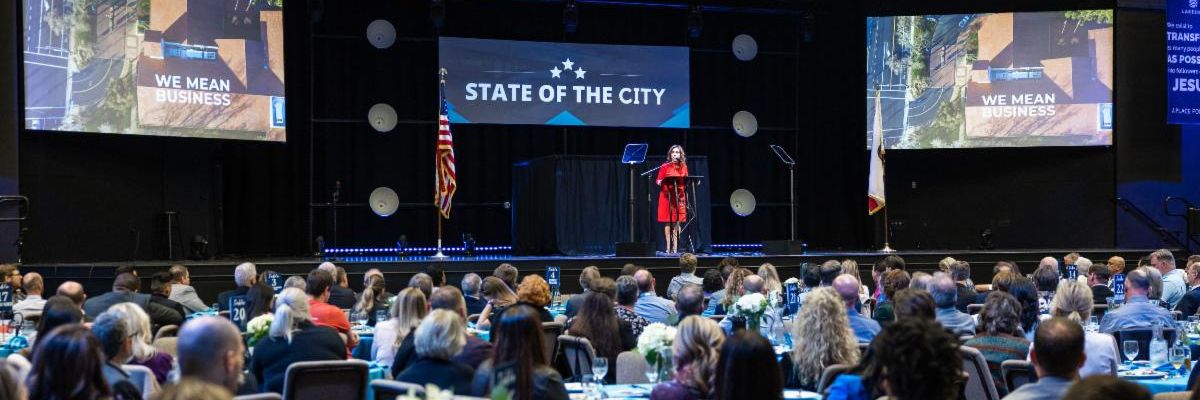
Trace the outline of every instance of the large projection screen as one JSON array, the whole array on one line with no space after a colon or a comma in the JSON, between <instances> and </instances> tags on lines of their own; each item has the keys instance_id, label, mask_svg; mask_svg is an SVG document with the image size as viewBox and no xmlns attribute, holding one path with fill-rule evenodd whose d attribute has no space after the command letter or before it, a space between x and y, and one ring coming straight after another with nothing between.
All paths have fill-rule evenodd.
<instances>
[{"instance_id":1,"label":"large projection screen","mask_svg":"<svg viewBox=\"0 0 1200 400\"><path fill-rule=\"evenodd\" d=\"M285 114L282 0L23 0L24 48L25 129L32 130L278 141L285 141Z\"/></svg>"},{"instance_id":2,"label":"large projection screen","mask_svg":"<svg viewBox=\"0 0 1200 400\"><path fill-rule=\"evenodd\" d=\"M884 147L894 149L1111 145L1112 141L1113 35L1112 10L1080 10L1074 11L871 17L867 19L866 99L868 148L872 146L873 122L877 95L882 116Z\"/></svg>"}]
</instances>

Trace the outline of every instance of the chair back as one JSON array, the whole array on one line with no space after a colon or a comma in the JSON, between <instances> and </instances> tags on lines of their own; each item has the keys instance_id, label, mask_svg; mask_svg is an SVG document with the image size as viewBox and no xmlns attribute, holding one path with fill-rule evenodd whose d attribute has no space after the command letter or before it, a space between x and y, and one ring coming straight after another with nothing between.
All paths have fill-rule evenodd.
<instances>
[{"instance_id":1,"label":"chair back","mask_svg":"<svg viewBox=\"0 0 1200 400\"><path fill-rule=\"evenodd\" d=\"M362 360L339 360L335 361L308 361L292 363L286 370L284 382L283 395L284 400L325 400L339 398L361 399L366 396L369 375L367 362Z\"/></svg>"},{"instance_id":2,"label":"chair back","mask_svg":"<svg viewBox=\"0 0 1200 400\"><path fill-rule=\"evenodd\" d=\"M265 393L261 393L235 396L232 400L282 400L282 396L280 394L272 392Z\"/></svg>"},{"instance_id":3,"label":"chair back","mask_svg":"<svg viewBox=\"0 0 1200 400\"><path fill-rule=\"evenodd\" d=\"M545 361L547 365L553 365L553 361L556 357L559 344L557 338L562 335L565 329L565 325L563 323L555 322L543 322L543 333L544 337L543 344L545 347L546 355L547 359Z\"/></svg>"},{"instance_id":4,"label":"chair back","mask_svg":"<svg viewBox=\"0 0 1200 400\"><path fill-rule=\"evenodd\" d=\"M1002 375L1009 393L1015 390L1024 384L1037 382L1038 378L1031 363L1025 360L1004 360L1001 365Z\"/></svg>"},{"instance_id":5,"label":"chair back","mask_svg":"<svg viewBox=\"0 0 1200 400\"><path fill-rule=\"evenodd\" d=\"M15 353L9 355L6 359L6 364L8 369L19 382L25 382L25 381L31 370L31 363L23 356Z\"/></svg>"},{"instance_id":6,"label":"chair back","mask_svg":"<svg viewBox=\"0 0 1200 400\"><path fill-rule=\"evenodd\" d=\"M1092 316L1097 316L1097 319L1102 319L1105 314L1109 308L1107 304L1093 304Z\"/></svg>"},{"instance_id":7,"label":"chair back","mask_svg":"<svg viewBox=\"0 0 1200 400\"><path fill-rule=\"evenodd\" d=\"M979 313L982 309L984 305L985 304L968 304L967 306L967 310L968 314L974 315Z\"/></svg>"},{"instance_id":8,"label":"chair back","mask_svg":"<svg viewBox=\"0 0 1200 400\"><path fill-rule=\"evenodd\" d=\"M411 389L414 395L421 396L425 394L425 386L413 383L384 379L375 379L370 382L370 387L373 393L375 399L394 399L400 395L407 395Z\"/></svg>"},{"instance_id":9,"label":"chair back","mask_svg":"<svg viewBox=\"0 0 1200 400\"><path fill-rule=\"evenodd\" d=\"M817 393L825 394L827 389L839 375L843 374L851 370L854 366L843 364L833 364L825 367L820 377L817 388Z\"/></svg>"},{"instance_id":10,"label":"chair back","mask_svg":"<svg viewBox=\"0 0 1200 400\"><path fill-rule=\"evenodd\" d=\"M169 337L175 337L178 335L179 327L178 325L170 324L169 325L165 325L159 328L153 337L155 340L160 338Z\"/></svg>"},{"instance_id":11,"label":"chair back","mask_svg":"<svg viewBox=\"0 0 1200 400\"><path fill-rule=\"evenodd\" d=\"M560 314L554 317L554 322L565 324L567 322L568 318L565 314Z\"/></svg>"},{"instance_id":12,"label":"chair back","mask_svg":"<svg viewBox=\"0 0 1200 400\"><path fill-rule=\"evenodd\" d=\"M997 389L991 375L985 358L977 349L967 346L960 346L960 352L962 356L963 364L963 369L967 376L967 380L961 394L963 398L974 400L1000 400Z\"/></svg>"},{"instance_id":13,"label":"chair back","mask_svg":"<svg viewBox=\"0 0 1200 400\"><path fill-rule=\"evenodd\" d=\"M178 357L177 356L177 345L178 337L163 337L165 338L160 338L153 341L153 345L157 350L165 353L170 355L174 358Z\"/></svg>"},{"instance_id":14,"label":"chair back","mask_svg":"<svg viewBox=\"0 0 1200 400\"><path fill-rule=\"evenodd\" d=\"M130 375L130 382L137 386L144 399L148 400L152 398L155 393L159 390L159 386L153 372L147 367L139 365L126 364L121 366L122 370Z\"/></svg>"},{"instance_id":15,"label":"chair back","mask_svg":"<svg viewBox=\"0 0 1200 400\"><path fill-rule=\"evenodd\" d=\"M1137 340L1139 351L1136 360L1149 360L1149 343L1153 337L1153 329L1128 329L1111 332L1116 340L1119 350L1123 350L1123 342L1130 340ZM1162 328L1164 339L1169 343L1174 343L1176 339L1177 335L1176 329L1172 328ZM1117 354L1123 354L1122 351Z\"/></svg>"},{"instance_id":16,"label":"chair back","mask_svg":"<svg viewBox=\"0 0 1200 400\"><path fill-rule=\"evenodd\" d=\"M616 384L646 384L650 382L645 376L645 372L650 368L645 358L641 354L634 351L624 351L619 354L616 361Z\"/></svg>"},{"instance_id":17,"label":"chair back","mask_svg":"<svg viewBox=\"0 0 1200 400\"><path fill-rule=\"evenodd\" d=\"M595 356L595 351L587 338L568 335L564 334L557 337L564 353L568 368L570 369L571 375L570 380L578 382L586 374L590 374L592 370L592 361Z\"/></svg>"}]
</instances>

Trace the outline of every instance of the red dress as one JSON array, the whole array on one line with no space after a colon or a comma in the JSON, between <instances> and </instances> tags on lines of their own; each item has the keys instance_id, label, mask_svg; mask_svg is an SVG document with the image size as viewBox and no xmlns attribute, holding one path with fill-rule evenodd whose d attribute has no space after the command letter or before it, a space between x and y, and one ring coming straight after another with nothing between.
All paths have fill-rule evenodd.
<instances>
[{"instance_id":1,"label":"red dress","mask_svg":"<svg viewBox=\"0 0 1200 400\"><path fill-rule=\"evenodd\" d=\"M688 170L685 163L679 163L665 162L658 171L656 182L660 187L660 193L658 202L657 219L660 223L681 222L686 221L687 214L686 203L686 183L684 179L678 177L688 176ZM672 197L677 200L678 207L671 207ZM671 192L672 186L676 187L676 195L672 196ZM676 212L675 218L672 220L672 211ZM671 185L674 180L678 185Z\"/></svg>"}]
</instances>

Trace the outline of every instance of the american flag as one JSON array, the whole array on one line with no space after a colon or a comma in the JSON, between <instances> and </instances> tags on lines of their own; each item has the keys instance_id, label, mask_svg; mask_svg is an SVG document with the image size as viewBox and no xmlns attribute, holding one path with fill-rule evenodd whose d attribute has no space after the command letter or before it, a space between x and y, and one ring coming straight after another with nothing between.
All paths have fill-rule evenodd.
<instances>
[{"instance_id":1,"label":"american flag","mask_svg":"<svg viewBox=\"0 0 1200 400\"><path fill-rule=\"evenodd\" d=\"M452 135L448 118L447 102L445 96L445 84L444 79L442 82L437 141L435 155L436 168L435 179L436 183L435 196L435 203L438 207L443 218L449 219L453 196L456 190L456 183L455 164Z\"/></svg>"}]
</instances>

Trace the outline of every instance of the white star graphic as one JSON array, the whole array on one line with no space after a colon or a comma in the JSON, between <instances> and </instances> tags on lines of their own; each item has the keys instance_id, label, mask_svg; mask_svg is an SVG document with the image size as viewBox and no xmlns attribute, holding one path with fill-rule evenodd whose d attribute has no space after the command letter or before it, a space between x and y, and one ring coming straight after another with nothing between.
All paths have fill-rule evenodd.
<instances>
[{"instance_id":1,"label":"white star graphic","mask_svg":"<svg viewBox=\"0 0 1200 400\"><path fill-rule=\"evenodd\" d=\"M560 75L562 71L556 66L550 70L551 74L552 74L552 78L560 78Z\"/></svg>"},{"instance_id":2,"label":"white star graphic","mask_svg":"<svg viewBox=\"0 0 1200 400\"><path fill-rule=\"evenodd\" d=\"M576 79L583 79L587 71L585 71L582 67L580 68L575 70L574 72L576 76Z\"/></svg>"},{"instance_id":3,"label":"white star graphic","mask_svg":"<svg viewBox=\"0 0 1200 400\"><path fill-rule=\"evenodd\" d=\"M566 61L562 62L563 66L564 66L564 70L572 70L574 63L568 58Z\"/></svg>"}]
</instances>

